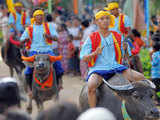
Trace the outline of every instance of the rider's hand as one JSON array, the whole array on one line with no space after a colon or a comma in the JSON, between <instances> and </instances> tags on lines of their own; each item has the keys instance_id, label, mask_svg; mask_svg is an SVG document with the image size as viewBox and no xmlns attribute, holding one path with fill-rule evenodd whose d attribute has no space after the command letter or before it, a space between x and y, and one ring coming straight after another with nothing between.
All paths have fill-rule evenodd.
<instances>
[{"instance_id":1,"label":"rider's hand","mask_svg":"<svg viewBox=\"0 0 160 120\"><path fill-rule=\"evenodd\" d=\"M19 31L17 34L18 37L21 37L21 33Z\"/></svg>"},{"instance_id":2,"label":"rider's hand","mask_svg":"<svg viewBox=\"0 0 160 120\"><path fill-rule=\"evenodd\" d=\"M52 36L47 34L44 34L44 37L47 39L52 39Z\"/></svg>"},{"instance_id":3,"label":"rider's hand","mask_svg":"<svg viewBox=\"0 0 160 120\"><path fill-rule=\"evenodd\" d=\"M123 49L126 50L127 50L128 46L128 44L126 43L123 44Z\"/></svg>"},{"instance_id":4,"label":"rider's hand","mask_svg":"<svg viewBox=\"0 0 160 120\"><path fill-rule=\"evenodd\" d=\"M102 54L103 48L105 47L98 47L95 52L96 55Z\"/></svg>"}]
</instances>

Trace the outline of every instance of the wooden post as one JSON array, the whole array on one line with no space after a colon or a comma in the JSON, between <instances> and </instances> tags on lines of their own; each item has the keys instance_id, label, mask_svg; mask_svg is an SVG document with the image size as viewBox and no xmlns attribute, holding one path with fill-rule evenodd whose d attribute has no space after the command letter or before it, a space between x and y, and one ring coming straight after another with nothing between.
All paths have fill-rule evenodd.
<instances>
[{"instance_id":1,"label":"wooden post","mask_svg":"<svg viewBox=\"0 0 160 120\"><path fill-rule=\"evenodd\" d=\"M73 0L73 2L74 14L76 14L77 16L78 12L78 0Z\"/></svg>"}]
</instances>

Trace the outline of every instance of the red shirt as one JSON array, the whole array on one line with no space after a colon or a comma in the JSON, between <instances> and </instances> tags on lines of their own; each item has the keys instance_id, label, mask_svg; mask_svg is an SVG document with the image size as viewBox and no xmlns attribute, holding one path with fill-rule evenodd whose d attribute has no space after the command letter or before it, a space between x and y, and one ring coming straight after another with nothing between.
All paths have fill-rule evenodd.
<instances>
[{"instance_id":1,"label":"red shirt","mask_svg":"<svg viewBox=\"0 0 160 120\"><path fill-rule=\"evenodd\" d=\"M132 43L134 47L135 48L131 50L132 55L136 55L140 52L140 48L136 41L135 41Z\"/></svg>"},{"instance_id":2,"label":"red shirt","mask_svg":"<svg viewBox=\"0 0 160 120\"><path fill-rule=\"evenodd\" d=\"M71 41L68 45L69 58L73 57L74 56L75 48L75 47Z\"/></svg>"}]
</instances>

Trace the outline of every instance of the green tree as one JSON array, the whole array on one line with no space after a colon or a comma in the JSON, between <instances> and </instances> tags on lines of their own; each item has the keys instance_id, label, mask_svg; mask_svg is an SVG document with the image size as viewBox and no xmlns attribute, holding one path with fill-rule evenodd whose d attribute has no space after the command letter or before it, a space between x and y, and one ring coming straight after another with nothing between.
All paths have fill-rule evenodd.
<instances>
[{"instance_id":1,"label":"green tree","mask_svg":"<svg viewBox=\"0 0 160 120\"><path fill-rule=\"evenodd\" d=\"M150 10L152 15L159 14L160 14L160 0L151 0L150 3Z\"/></svg>"}]
</instances>

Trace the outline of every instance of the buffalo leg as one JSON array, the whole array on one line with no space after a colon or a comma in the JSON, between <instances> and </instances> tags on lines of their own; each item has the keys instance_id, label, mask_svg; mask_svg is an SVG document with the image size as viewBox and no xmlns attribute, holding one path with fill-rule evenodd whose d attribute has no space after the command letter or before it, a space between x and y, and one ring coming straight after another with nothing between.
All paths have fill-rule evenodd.
<instances>
[{"instance_id":1,"label":"buffalo leg","mask_svg":"<svg viewBox=\"0 0 160 120\"><path fill-rule=\"evenodd\" d=\"M43 102L40 100L36 100L37 107L39 112L43 111L44 107L43 106Z\"/></svg>"}]
</instances>

